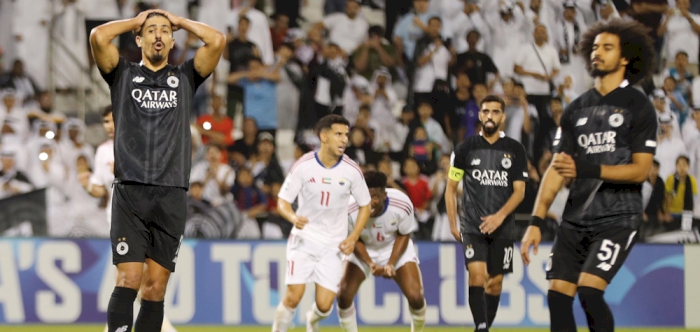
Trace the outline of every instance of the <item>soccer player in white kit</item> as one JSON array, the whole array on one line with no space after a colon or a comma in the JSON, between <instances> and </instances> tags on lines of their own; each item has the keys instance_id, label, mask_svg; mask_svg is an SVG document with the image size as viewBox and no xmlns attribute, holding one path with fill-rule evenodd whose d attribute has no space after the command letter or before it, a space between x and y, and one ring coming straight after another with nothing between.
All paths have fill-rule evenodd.
<instances>
[{"instance_id":1,"label":"soccer player in white kit","mask_svg":"<svg viewBox=\"0 0 700 332\"><path fill-rule=\"evenodd\" d=\"M358 332L355 307L353 300L362 282L371 275L394 279L408 300L412 320L411 331L416 332L423 331L426 309L421 273L418 267L419 263L410 234L418 228L414 217L413 206L408 196L399 190L391 188L387 189L387 178L385 174L377 171L365 172L365 180L371 194L371 215L361 234L360 241L356 244L354 253L349 259L338 297L339 319L344 332ZM353 225L358 215L358 204L351 202L348 216L349 224Z\"/></svg>"},{"instance_id":2,"label":"soccer player in white kit","mask_svg":"<svg viewBox=\"0 0 700 332\"><path fill-rule=\"evenodd\" d=\"M114 124L111 105L103 110L103 127L108 136L108 140L104 142L97 148L95 156L94 173L85 172L78 175L81 184L90 195L97 198L108 197L108 202L106 210L107 221L111 224L111 201L112 203L111 185L114 180ZM163 321L161 332L176 332L175 328L165 315ZM106 324L104 332L109 331Z\"/></svg>"},{"instance_id":3,"label":"soccer player in white kit","mask_svg":"<svg viewBox=\"0 0 700 332\"><path fill-rule=\"evenodd\" d=\"M370 196L360 167L343 153L348 143L349 121L341 116L331 114L320 119L316 126L321 145L318 151L310 152L302 156L292 167L278 195L278 209L283 217L294 224L287 245L286 295L277 308L272 328L272 332L286 332L305 290L306 283L315 282L315 303L306 316L307 331L318 331L318 322L330 314L343 275L343 261L345 256L352 253L370 214ZM351 195L356 199L359 209L355 229L348 235L348 203ZM296 213L291 207L298 195L298 207Z\"/></svg>"}]
</instances>

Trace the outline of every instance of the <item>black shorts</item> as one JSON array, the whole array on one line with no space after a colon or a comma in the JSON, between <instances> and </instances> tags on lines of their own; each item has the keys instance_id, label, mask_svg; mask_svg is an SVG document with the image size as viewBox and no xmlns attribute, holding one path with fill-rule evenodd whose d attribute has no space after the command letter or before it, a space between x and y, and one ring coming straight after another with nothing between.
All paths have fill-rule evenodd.
<instances>
[{"instance_id":1,"label":"black shorts","mask_svg":"<svg viewBox=\"0 0 700 332\"><path fill-rule=\"evenodd\" d=\"M639 236L637 230L624 227L609 227L598 230L590 230L585 228L575 229L559 226L546 268L548 280L554 279L563 280L577 285L581 272L592 274L601 278L610 283L626 259Z\"/></svg>"},{"instance_id":2,"label":"black shorts","mask_svg":"<svg viewBox=\"0 0 700 332\"><path fill-rule=\"evenodd\" d=\"M182 241L186 220L187 193L184 188L149 185L134 183L115 183L113 192L112 213L112 221L110 234L112 247L113 263L142 262L149 258L170 271L174 272L180 245Z\"/></svg>"},{"instance_id":3,"label":"black shorts","mask_svg":"<svg viewBox=\"0 0 700 332\"><path fill-rule=\"evenodd\" d=\"M477 261L486 262L487 268L487 273L491 276L513 273L513 268L512 264L513 256L514 241L506 239L494 239L487 235L462 233L462 244L464 252L465 264L468 270L469 263Z\"/></svg>"}]
</instances>

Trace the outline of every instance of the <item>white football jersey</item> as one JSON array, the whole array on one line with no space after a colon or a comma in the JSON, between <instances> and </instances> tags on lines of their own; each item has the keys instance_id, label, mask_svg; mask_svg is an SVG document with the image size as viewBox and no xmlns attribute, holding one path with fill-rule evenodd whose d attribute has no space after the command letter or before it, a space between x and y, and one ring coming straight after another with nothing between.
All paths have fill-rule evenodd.
<instances>
[{"instance_id":1,"label":"white football jersey","mask_svg":"<svg viewBox=\"0 0 700 332\"><path fill-rule=\"evenodd\" d=\"M106 189L109 196L109 200L106 209L108 223L111 223L112 203L112 184L115 177L113 172L114 156L114 140L108 140L99 146L96 151L93 172L90 178L90 182L94 185L102 186Z\"/></svg>"},{"instance_id":2,"label":"white football jersey","mask_svg":"<svg viewBox=\"0 0 700 332\"><path fill-rule=\"evenodd\" d=\"M370 217L360 237L368 250L380 251L387 248L392 249L397 236L410 234L418 228L414 216L413 206L408 196L397 189L389 188L386 190L387 196L384 211L377 217ZM359 212L359 207L356 202L351 202L348 217L350 228L354 227L354 224Z\"/></svg>"},{"instance_id":3,"label":"white football jersey","mask_svg":"<svg viewBox=\"0 0 700 332\"><path fill-rule=\"evenodd\" d=\"M298 206L296 214L308 218L309 222L305 225L303 229L293 228L292 233L306 239L314 241L328 247L336 248L348 235L348 202L352 194L359 206L364 206L370 204L371 198L360 167L345 154L331 169L322 165L315 152L309 152L303 156L292 166L278 195L280 199L293 203L298 195Z\"/></svg>"}]
</instances>

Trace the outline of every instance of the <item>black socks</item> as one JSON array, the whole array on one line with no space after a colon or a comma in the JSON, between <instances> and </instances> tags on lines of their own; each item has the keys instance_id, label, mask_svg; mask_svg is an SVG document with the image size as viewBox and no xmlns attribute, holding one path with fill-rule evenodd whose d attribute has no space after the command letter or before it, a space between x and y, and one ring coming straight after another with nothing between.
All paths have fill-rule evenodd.
<instances>
[{"instance_id":1,"label":"black socks","mask_svg":"<svg viewBox=\"0 0 700 332\"><path fill-rule=\"evenodd\" d=\"M588 325L591 332L612 332L614 329L614 319L609 307L603 298L604 292L601 290L589 287L578 287L578 293L580 302L586 314Z\"/></svg>"},{"instance_id":2,"label":"black socks","mask_svg":"<svg viewBox=\"0 0 700 332\"><path fill-rule=\"evenodd\" d=\"M488 327L491 327L495 318L500 302L500 293L499 295L495 295L485 294L486 302L487 315L488 323Z\"/></svg>"},{"instance_id":3,"label":"black socks","mask_svg":"<svg viewBox=\"0 0 700 332\"><path fill-rule=\"evenodd\" d=\"M108 332L118 331L130 331L133 323L133 303L137 295L137 291L129 288L121 287L115 287L108 305Z\"/></svg>"},{"instance_id":4,"label":"black socks","mask_svg":"<svg viewBox=\"0 0 700 332\"><path fill-rule=\"evenodd\" d=\"M469 303L470 307L473 317L475 325L475 331L488 331L488 324L485 293L483 287L479 287L469 286Z\"/></svg>"},{"instance_id":5,"label":"black socks","mask_svg":"<svg viewBox=\"0 0 700 332\"><path fill-rule=\"evenodd\" d=\"M164 302L162 301L155 302L142 299L141 302L141 307L136 321L134 327L134 332L160 332L164 315Z\"/></svg>"},{"instance_id":6,"label":"black socks","mask_svg":"<svg viewBox=\"0 0 700 332\"><path fill-rule=\"evenodd\" d=\"M577 332L573 311L573 302L574 298L550 289L547 294L550 316L551 332Z\"/></svg>"}]
</instances>

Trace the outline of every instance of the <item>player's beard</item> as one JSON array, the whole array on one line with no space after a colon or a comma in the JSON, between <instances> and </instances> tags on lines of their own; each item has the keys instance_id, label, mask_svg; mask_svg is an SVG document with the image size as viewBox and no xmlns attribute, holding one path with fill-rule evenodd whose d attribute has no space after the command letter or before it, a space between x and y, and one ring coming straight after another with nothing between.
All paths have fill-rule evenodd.
<instances>
[{"instance_id":1,"label":"player's beard","mask_svg":"<svg viewBox=\"0 0 700 332\"><path fill-rule=\"evenodd\" d=\"M494 123L496 122L492 120L488 120L484 122L482 122L482 129L485 135L490 136L497 132L499 130L500 124L501 123ZM494 124L493 127L489 128L489 127L485 125L490 122Z\"/></svg>"},{"instance_id":2,"label":"player's beard","mask_svg":"<svg viewBox=\"0 0 700 332\"><path fill-rule=\"evenodd\" d=\"M602 69L600 68L601 64L598 64L598 68L595 67L597 66L591 65L589 73L593 78L604 77L610 74L618 71L621 65L622 64L618 61L614 68L610 69Z\"/></svg>"},{"instance_id":3,"label":"player's beard","mask_svg":"<svg viewBox=\"0 0 700 332\"><path fill-rule=\"evenodd\" d=\"M150 56L149 59L151 63L158 64L164 61L165 60L165 56L162 54L160 53L164 50L161 50L161 52L157 52Z\"/></svg>"}]
</instances>

